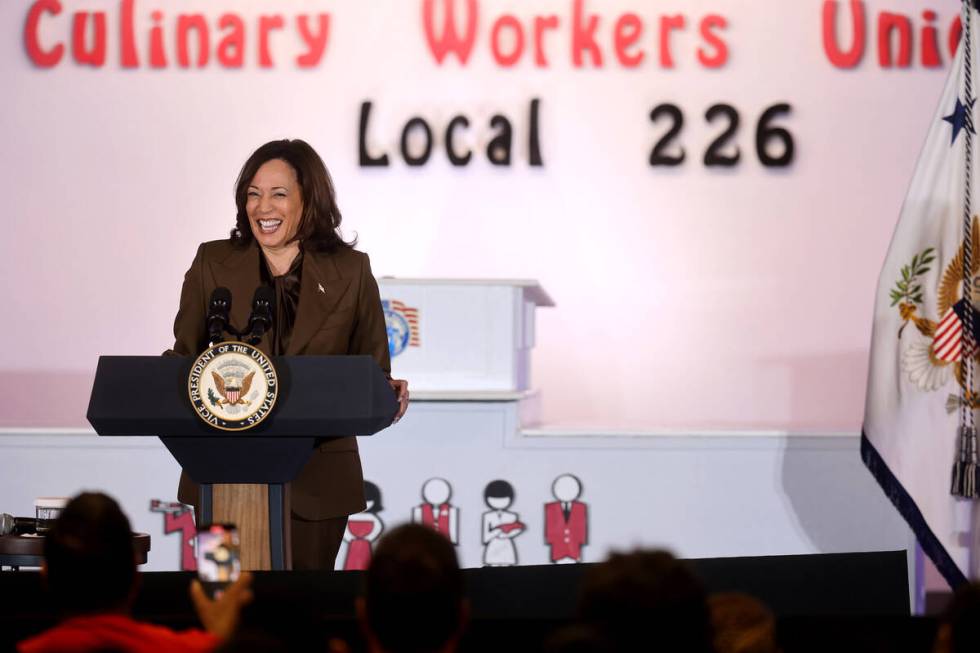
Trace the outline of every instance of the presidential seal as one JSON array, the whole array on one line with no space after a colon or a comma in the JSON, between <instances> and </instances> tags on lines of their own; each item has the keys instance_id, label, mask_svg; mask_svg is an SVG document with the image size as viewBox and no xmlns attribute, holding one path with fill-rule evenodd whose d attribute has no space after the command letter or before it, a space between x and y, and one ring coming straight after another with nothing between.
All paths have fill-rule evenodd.
<instances>
[{"instance_id":1,"label":"presidential seal","mask_svg":"<svg viewBox=\"0 0 980 653\"><path fill-rule=\"evenodd\" d=\"M416 347L420 346L418 309L410 307L398 300L382 300L382 306L384 314L389 347L391 357L399 356L408 346Z\"/></svg>"},{"instance_id":2,"label":"presidential seal","mask_svg":"<svg viewBox=\"0 0 980 653\"><path fill-rule=\"evenodd\" d=\"M279 387L276 372L269 357L254 347L242 342L222 342L202 352L192 365L188 381L188 392L191 403L197 415L208 424L221 430L240 431L249 429L260 423L268 416L275 404Z\"/></svg>"}]
</instances>

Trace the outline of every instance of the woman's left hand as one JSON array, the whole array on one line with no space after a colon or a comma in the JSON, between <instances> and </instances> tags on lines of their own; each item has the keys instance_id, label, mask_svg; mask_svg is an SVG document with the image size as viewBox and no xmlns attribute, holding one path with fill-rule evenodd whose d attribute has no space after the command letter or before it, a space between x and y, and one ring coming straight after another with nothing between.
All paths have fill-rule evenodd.
<instances>
[{"instance_id":1,"label":"woman's left hand","mask_svg":"<svg viewBox=\"0 0 980 653\"><path fill-rule=\"evenodd\" d=\"M398 422L405 413L408 407L409 397L408 382L405 380L393 379L389 379L389 383L396 394L396 397L399 403L399 409L393 420L393 424Z\"/></svg>"}]
</instances>

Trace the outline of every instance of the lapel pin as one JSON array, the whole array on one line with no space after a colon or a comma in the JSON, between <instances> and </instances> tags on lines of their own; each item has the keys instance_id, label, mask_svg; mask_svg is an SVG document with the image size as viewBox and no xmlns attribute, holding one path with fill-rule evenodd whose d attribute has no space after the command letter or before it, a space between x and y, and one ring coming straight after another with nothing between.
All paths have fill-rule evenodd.
<instances>
[{"instance_id":1,"label":"lapel pin","mask_svg":"<svg viewBox=\"0 0 980 653\"><path fill-rule=\"evenodd\" d=\"M325 290L322 284L318 283L318 291L321 293L325 294Z\"/></svg>"}]
</instances>

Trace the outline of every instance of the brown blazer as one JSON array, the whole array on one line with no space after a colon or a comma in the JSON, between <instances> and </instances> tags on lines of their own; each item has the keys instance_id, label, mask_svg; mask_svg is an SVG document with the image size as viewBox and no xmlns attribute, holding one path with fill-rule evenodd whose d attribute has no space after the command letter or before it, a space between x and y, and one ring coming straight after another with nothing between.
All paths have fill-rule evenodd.
<instances>
[{"instance_id":1,"label":"brown blazer","mask_svg":"<svg viewBox=\"0 0 980 653\"><path fill-rule=\"evenodd\" d=\"M304 251L300 299L286 355L367 354L373 356L385 373L390 375L390 361L385 323L378 288L365 253L345 249L332 254ZM171 352L178 355L197 355L206 347L208 338L205 323L209 298L215 287L227 287L232 293L231 323L244 329L250 312L253 293L260 284L260 248L254 243L242 248L233 246L229 240L203 242L185 277L174 327L175 343ZM356 437L340 437L322 443L295 480L290 484L292 511L306 520L318 520L358 513L365 508L362 473ZM197 485L182 472L178 495L180 502L197 505ZM271 345L267 334L257 347L269 354Z\"/></svg>"}]
</instances>

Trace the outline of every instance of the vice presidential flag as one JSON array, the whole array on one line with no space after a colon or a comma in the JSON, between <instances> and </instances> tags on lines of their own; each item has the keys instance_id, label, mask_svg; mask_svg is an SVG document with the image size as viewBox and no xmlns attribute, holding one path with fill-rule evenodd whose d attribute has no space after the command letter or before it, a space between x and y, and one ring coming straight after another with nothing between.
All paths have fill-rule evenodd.
<instances>
[{"instance_id":1,"label":"vice presidential flag","mask_svg":"<svg viewBox=\"0 0 980 653\"><path fill-rule=\"evenodd\" d=\"M976 426L980 380L976 342L980 319L980 249L980 193L976 135L974 121L977 92L976 52L979 39L977 11L964 1L963 36L916 167L879 280L875 308L868 390L862 437L862 459L914 531L921 546L953 588L978 574L978 525Z\"/></svg>"}]
</instances>

